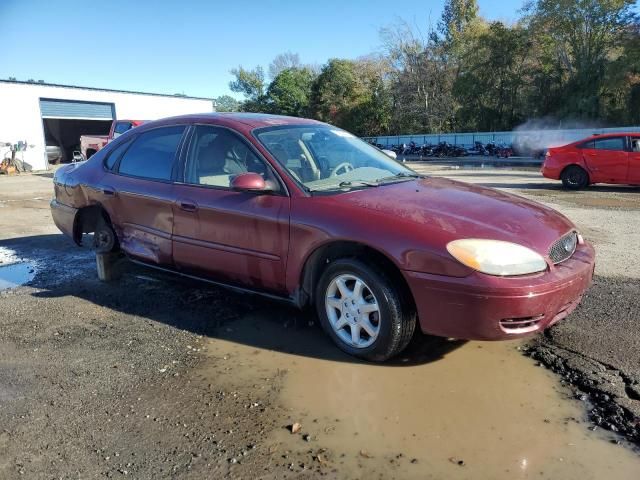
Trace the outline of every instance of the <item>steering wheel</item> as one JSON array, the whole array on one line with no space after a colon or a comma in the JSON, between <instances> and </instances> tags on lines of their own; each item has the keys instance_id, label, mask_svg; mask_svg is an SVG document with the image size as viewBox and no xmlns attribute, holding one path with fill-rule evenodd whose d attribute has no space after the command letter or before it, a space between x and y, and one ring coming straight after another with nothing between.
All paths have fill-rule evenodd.
<instances>
[{"instance_id":1,"label":"steering wheel","mask_svg":"<svg viewBox=\"0 0 640 480\"><path fill-rule=\"evenodd\" d=\"M352 164L348 162L343 162L336 166L332 171L330 175L330 177L335 177L339 175L339 170L344 170L343 174L345 174L349 172L354 170L354 168Z\"/></svg>"}]
</instances>

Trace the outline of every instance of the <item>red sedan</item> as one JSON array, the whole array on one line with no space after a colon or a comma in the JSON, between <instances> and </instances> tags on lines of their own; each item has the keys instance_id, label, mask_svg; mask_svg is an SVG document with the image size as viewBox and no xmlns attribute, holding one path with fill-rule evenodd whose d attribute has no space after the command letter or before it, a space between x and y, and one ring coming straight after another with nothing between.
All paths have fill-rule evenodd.
<instances>
[{"instance_id":1,"label":"red sedan","mask_svg":"<svg viewBox=\"0 0 640 480\"><path fill-rule=\"evenodd\" d=\"M312 120L257 114L206 114L171 118L145 124L120 136L86 162L63 167L54 175L55 198L50 205L56 225L80 245L84 233L92 232L96 252L120 252L137 263L284 300L301 308L313 304L324 329L341 349L353 355L380 362L404 350L418 325L423 332L448 337L491 340L516 338L542 330L570 314L591 282L595 252L566 217L547 207L507 193L458 182L419 175L344 130Z\"/></svg>"},{"instance_id":2,"label":"red sedan","mask_svg":"<svg viewBox=\"0 0 640 480\"><path fill-rule=\"evenodd\" d=\"M593 136L561 147L548 148L542 169L542 175L548 178L562 181L564 186L571 189L577 189L584 188L591 184L599 183L640 185L640 133L619 133Z\"/></svg>"}]
</instances>

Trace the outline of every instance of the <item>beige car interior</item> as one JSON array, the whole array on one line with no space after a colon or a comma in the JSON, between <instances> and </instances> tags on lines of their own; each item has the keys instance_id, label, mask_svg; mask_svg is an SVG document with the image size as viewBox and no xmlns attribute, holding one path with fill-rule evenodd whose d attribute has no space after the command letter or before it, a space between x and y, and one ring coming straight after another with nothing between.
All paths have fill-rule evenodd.
<instances>
[{"instance_id":1,"label":"beige car interior","mask_svg":"<svg viewBox=\"0 0 640 480\"><path fill-rule=\"evenodd\" d=\"M196 159L187 165L186 179L188 183L221 187L229 187L233 177L241 173L252 172L260 174L267 180L271 180L267 167L245 144L231 134L226 132L219 133L209 133L202 135L197 139L192 148L190 157Z\"/></svg>"}]
</instances>

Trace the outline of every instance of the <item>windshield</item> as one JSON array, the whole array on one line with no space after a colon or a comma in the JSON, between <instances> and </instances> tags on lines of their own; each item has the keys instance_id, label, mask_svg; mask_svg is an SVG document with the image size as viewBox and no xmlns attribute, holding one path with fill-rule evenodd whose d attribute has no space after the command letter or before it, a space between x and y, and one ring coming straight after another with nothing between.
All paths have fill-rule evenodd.
<instances>
[{"instance_id":1,"label":"windshield","mask_svg":"<svg viewBox=\"0 0 640 480\"><path fill-rule=\"evenodd\" d=\"M311 125L307 126L283 126L260 129L255 132L258 139L281 165L309 191L327 191L339 189L362 188L377 186L383 183L403 180L420 176L389 157L377 149L344 130L324 125Z\"/></svg>"}]
</instances>

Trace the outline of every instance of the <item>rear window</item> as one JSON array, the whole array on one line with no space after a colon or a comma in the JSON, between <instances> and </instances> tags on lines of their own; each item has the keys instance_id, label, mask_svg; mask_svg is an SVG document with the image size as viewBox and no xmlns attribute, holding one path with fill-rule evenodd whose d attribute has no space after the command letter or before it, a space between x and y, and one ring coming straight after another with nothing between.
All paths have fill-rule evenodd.
<instances>
[{"instance_id":1,"label":"rear window","mask_svg":"<svg viewBox=\"0 0 640 480\"><path fill-rule=\"evenodd\" d=\"M126 175L157 180L170 180L172 176L172 171L177 149L186 126L172 126L153 129L138 136L119 162L119 173Z\"/></svg>"},{"instance_id":2,"label":"rear window","mask_svg":"<svg viewBox=\"0 0 640 480\"><path fill-rule=\"evenodd\" d=\"M112 170L120 157L121 157L125 150L127 149L131 142L130 141L126 141L114 148L108 156L105 161L105 166L108 170Z\"/></svg>"}]
</instances>

